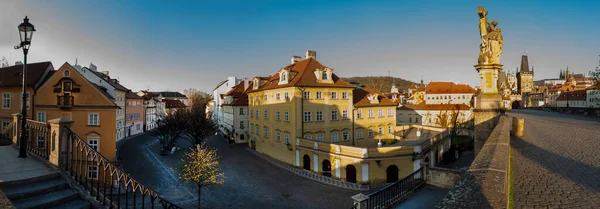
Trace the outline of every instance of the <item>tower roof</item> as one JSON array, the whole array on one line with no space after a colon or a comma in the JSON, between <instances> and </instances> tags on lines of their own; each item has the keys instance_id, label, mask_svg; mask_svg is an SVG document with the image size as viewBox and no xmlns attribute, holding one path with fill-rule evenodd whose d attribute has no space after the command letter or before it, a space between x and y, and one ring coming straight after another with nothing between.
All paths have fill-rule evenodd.
<instances>
[{"instance_id":1,"label":"tower roof","mask_svg":"<svg viewBox=\"0 0 600 209\"><path fill-rule=\"evenodd\" d=\"M520 70L522 72L529 72L529 66L528 59L527 55L522 55L521 65Z\"/></svg>"}]
</instances>

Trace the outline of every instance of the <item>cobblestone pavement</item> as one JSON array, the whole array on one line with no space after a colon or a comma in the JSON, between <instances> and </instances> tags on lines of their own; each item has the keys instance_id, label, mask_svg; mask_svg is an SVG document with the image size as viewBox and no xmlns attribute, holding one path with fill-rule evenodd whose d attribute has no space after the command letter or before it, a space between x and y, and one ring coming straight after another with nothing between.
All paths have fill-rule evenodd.
<instances>
[{"instance_id":1,"label":"cobblestone pavement","mask_svg":"<svg viewBox=\"0 0 600 209\"><path fill-rule=\"evenodd\" d=\"M202 187L202 208L283 208L287 209L304 208L350 208L352 204L351 196L360 192L347 190L315 182L298 176L269 163L245 150L246 145L237 145L229 146L222 136L211 136L205 140L209 146L214 147L222 158L220 165L226 176L225 184L221 185ZM194 197L189 197L190 193L195 195L196 190L194 185L181 183L173 180L172 175L168 174L169 168L159 168L161 163L154 161L152 156L148 154L145 146L150 145L149 149L153 150L152 142L156 140L149 136L141 136L125 142L119 152L123 166L127 172L131 172L131 175L142 183L157 191L162 195L186 208L196 208ZM161 162L170 162L161 156L157 156ZM165 165L169 167L173 165Z\"/></svg>"},{"instance_id":2,"label":"cobblestone pavement","mask_svg":"<svg viewBox=\"0 0 600 209\"><path fill-rule=\"evenodd\" d=\"M551 112L531 110L515 110L508 115L525 118L525 135L521 137L511 137L513 180L513 198L515 208L600 208L600 151L600 119L582 116Z\"/></svg>"}]
</instances>

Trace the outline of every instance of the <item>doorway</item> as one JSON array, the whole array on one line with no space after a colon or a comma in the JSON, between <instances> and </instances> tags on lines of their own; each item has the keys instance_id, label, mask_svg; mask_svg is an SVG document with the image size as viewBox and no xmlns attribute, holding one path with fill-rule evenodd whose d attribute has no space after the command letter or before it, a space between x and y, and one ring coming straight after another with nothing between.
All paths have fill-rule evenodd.
<instances>
[{"instance_id":1,"label":"doorway","mask_svg":"<svg viewBox=\"0 0 600 209\"><path fill-rule=\"evenodd\" d=\"M304 155L303 158L303 168L306 170L311 170L310 167L310 165L311 161L309 156L308 155Z\"/></svg>"},{"instance_id":2,"label":"doorway","mask_svg":"<svg viewBox=\"0 0 600 209\"><path fill-rule=\"evenodd\" d=\"M393 183L399 180L399 174L398 167L394 165L391 165L387 167L386 172L386 182L389 183Z\"/></svg>"},{"instance_id":3,"label":"doorway","mask_svg":"<svg viewBox=\"0 0 600 209\"><path fill-rule=\"evenodd\" d=\"M346 167L346 181L354 183L356 183L356 169L353 165L349 165L347 166Z\"/></svg>"},{"instance_id":4,"label":"doorway","mask_svg":"<svg viewBox=\"0 0 600 209\"><path fill-rule=\"evenodd\" d=\"M323 175L326 176L331 177L331 165L329 160L324 160L322 163L322 165Z\"/></svg>"}]
</instances>

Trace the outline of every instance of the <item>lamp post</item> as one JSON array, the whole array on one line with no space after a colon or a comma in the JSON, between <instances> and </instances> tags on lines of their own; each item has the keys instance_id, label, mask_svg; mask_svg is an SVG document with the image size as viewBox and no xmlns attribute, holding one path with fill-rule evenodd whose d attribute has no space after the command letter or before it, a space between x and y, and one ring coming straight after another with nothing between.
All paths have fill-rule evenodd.
<instances>
[{"instance_id":1,"label":"lamp post","mask_svg":"<svg viewBox=\"0 0 600 209\"><path fill-rule=\"evenodd\" d=\"M29 22L29 20L26 15L23 23L19 24L18 28L20 36L21 43L17 46L13 47L16 49L23 48L24 58L22 78L22 87L21 126L21 133L19 141L19 146L20 148L18 157L23 158L27 158L26 151L26 142L27 136L26 123L27 105L26 107L27 97L26 90L27 56L28 52L31 42L32 35L35 30L33 25Z\"/></svg>"}]
</instances>

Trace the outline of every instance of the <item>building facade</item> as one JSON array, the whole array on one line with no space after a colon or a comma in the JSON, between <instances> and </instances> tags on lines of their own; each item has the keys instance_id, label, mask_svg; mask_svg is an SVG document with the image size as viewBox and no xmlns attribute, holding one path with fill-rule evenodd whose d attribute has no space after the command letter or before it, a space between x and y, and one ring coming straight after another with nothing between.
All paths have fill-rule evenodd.
<instances>
[{"instance_id":1,"label":"building facade","mask_svg":"<svg viewBox=\"0 0 600 209\"><path fill-rule=\"evenodd\" d=\"M271 77L255 77L248 93L249 123L250 137L249 146L257 151L289 164L326 176L347 181L366 184L393 181L409 174L420 167L415 164L413 148L401 147L395 139L395 108L397 104L375 90L355 86L341 79L333 73L333 69L323 65L316 60L316 51L307 51L306 59L302 60L296 56L292 57L292 63L282 68Z\"/></svg>"},{"instance_id":2,"label":"building facade","mask_svg":"<svg viewBox=\"0 0 600 209\"><path fill-rule=\"evenodd\" d=\"M118 80L110 78L108 71L99 72L96 65L90 63L89 67L82 67L77 64L72 67L75 69L89 81L96 85L100 88L109 93L112 98L114 103L119 107L115 112L116 118L115 117L116 123L116 140L119 141L125 137L125 127L126 123L125 119L126 111L126 95L130 90L120 84Z\"/></svg>"},{"instance_id":3,"label":"building facade","mask_svg":"<svg viewBox=\"0 0 600 209\"><path fill-rule=\"evenodd\" d=\"M220 125L224 128L224 132L225 137L236 143L247 143L249 137L248 133L249 125L248 117L249 113L248 106L248 96L247 92L252 89L249 87L253 84L246 79L239 83L232 89L224 95L224 103L222 108L223 112L223 123Z\"/></svg>"},{"instance_id":4,"label":"building facade","mask_svg":"<svg viewBox=\"0 0 600 209\"><path fill-rule=\"evenodd\" d=\"M405 104L407 105L402 105L397 108L396 125L405 125L412 124L429 126L440 127L448 127L453 125L453 118L456 118L458 123L468 122L472 117L472 112L469 106L462 104L427 104L415 105Z\"/></svg>"},{"instance_id":5,"label":"building facade","mask_svg":"<svg viewBox=\"0 0 600 209\"><path fill-rule=\"evenodd\" d=\"M475 92L473 88L467 84L456 84L453 82L431 82L426 85L424 99L425 97L425 104L462 104L470 106L471 100Z\"/></svg>"},{"instance_id":6,"label":"building facade","mask_svg":"<svg viewBox=\"0 0 600 209\"><path fill-rule=\"evenodd\" d=\"M126 103L126 114L125 137L127 137L144 132L144 122L145 118L144 109L145 109L144 104L144 99L136 94L132 92L128 92L126 95L127 100Z\"/></svg>"},{"instance_id":7,"label":"building facade","mask_svg":"<svg viewBox=\"0 0 600 209\"><path fill-rule=\"evenodd\" d=\"M106 90L88 80L73 67L69 64L65 63L57 70L53 74L38 90L39 92L36 96L36 112L37 120L46 120L58 118L63 118L73 121L71 129L92 147L99 152L111 162L116 162L116 116L115 111L120 107L114 103L114 99ZM88 172L93 172L98 169L93 166L88 166Z\"/></svg>"},{"instance_id":8,"label":"building facade","mask_svg":"<svg viewBox=\"0 0 600 209\"><path fill-rule=\"evenodd\" d=\"M22 90L22 74L23 64L5 67L0 69L0 130L2 130L10 124L13 120L13 114L19 113L21 112ZM48 62L41 62L39 63L32 63L27 65L28 69L27 78L27 86L26 90L27 94L26 99L27 97L27 118L31 119L36 118L37 111L35 105L35 99L38 93L39 87L55 72L52 63ZM39 118L45 119L41 122L46 122L44 115Z\"/></svg>"},{"instance_id":9,"label":"building facade","mask_svg":"<svg viewBox=\"0 0 600 209\"><path fill-rule=\"evenodd\" d=\"M584 108L588 107L587 102L587 91L585 90L578 90L574 91L566 92L561 93L559 97L556 100L557 107L576 108L574 107L580 108Z\"/></svg>"},{"instance_id":10,"label":"building facade","mask_svg":"<svg viewBox=\"0 0 600 209\"><path fill-rule=\"evenodd\" d=\"M223 126L223 120L222 122L224 115L222 110L222 106L224 103L224 99L223 95L229 91L241 81L242 80L235 78L237 77L228 77L227 79L218 83L215 89L213 89L213 101L212 108L213 106L212 114L214 123L218 126L219 130L223 132L224 131Z\"/></svg>"}]
</instances>

